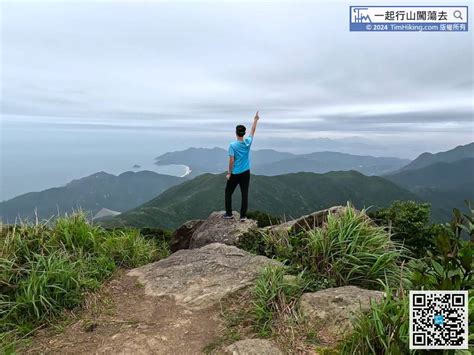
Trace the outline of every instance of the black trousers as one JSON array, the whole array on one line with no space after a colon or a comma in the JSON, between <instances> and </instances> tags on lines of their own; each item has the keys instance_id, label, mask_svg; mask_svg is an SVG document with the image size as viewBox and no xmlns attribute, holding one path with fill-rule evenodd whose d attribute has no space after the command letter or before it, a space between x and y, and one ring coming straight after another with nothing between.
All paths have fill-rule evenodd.
<instances>
[{"instance_id":1,"label":"black trousers","mask_svg":"<svg viewBox=\"0 0 474 355\"><path fill-rule=\"evenodd\" d=\"M246 216L248 205L248 195L250 176L250 170L248 170L239 174L232 174L226 184L225 193L225 207L227 215L232 215L232 195L238 184L240 187L241 193L242 199L241 197L242 202L241 206L240 217L242 218Z\"/></svg>"}]
</instances>

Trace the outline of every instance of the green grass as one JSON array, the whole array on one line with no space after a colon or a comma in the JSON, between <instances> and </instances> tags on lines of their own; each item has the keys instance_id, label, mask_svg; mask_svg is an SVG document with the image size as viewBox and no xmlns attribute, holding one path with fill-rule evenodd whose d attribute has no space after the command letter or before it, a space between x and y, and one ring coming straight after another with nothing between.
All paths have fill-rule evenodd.
<instances>
[{"instance_id":1,"label":"green grass","mask_svg":"<svg viewBox=\"0 0 474 355\"><path fill-rule=\"evenodd\" d=\"M286 268L278 267L265 268L257 280L251 294L251 308L243 315L247 318L239 323L249 322L258 336L275 338L290 351L302 348L314 349L314 346L320 346L314 324L307 324L298 311L298 300L303 292L312 292L329 287L352 285L374 289L402 286L406 285L408 276L403 271L402 264L407 252L404 248L391 240L387 229L376 225L367 216L364 210L358 211L349 205L343 211L336 214L330 214L322 227L294 234L289 232L275 233L269 232L246 236L241 246L251 251L275 258L286 264ZM408 314L405 305L406 299L389 296L381 305L374 304L368 315L361 315L351 342L347 341L344 346L345 353L370 353L374 347L376 353L397 353L398 349L405 349L407 332L405 318ZM386 280L386 286L381 284L379 280ZM285 275L289 272L298 276Z\"/></svg>"},{"instance_id":2,"label":"green grass","mask_svg":"<svg viewBox=\"0 0 474 355\"><path fill-rule=\"evenodd\" d=\"M382 303L372 304L370 311L367 313L361 314L353 321L354 328L352 333L343 342L340 349L340 353L349 355L382 354L386 354L401 355L410 353L409 346L409 310L408 291L401 289L392 289L386 286L385 289L386 296ZM433 354L472 354L473 349L472 344L472 334L469 339L470 345L469 350L440 350L436 352L432 351ZM469 325L474 321L474 293L470 290L469 301ZM473 328L471 325L468 332L472 333Z\"/></svg>"},{"instance_id":3,"label":"green grass","mask_svg":"<svg viewBox=\"0 0 474 355\"><path fill-rule=\"evenodd\" d=\"M325 276L326 278L334 280L338 286L347 285L358 285L363 287L374 288L378 287L378 279L388 279L391 284L399 283L400 273L400 267L399 262L402 251L390 240L390 236L384 228L376 226L367 217L364 212L360 213L351 208L347 208L344 213L339 216L329 215L326 228L312 230L307 233L307 252L302 261L307 260L307 265L311 271Z\"/></svg>"},{"instance_id":4,"label":"green grass","mask_svg":"<svg viewBox=\"0 0 474 355\"><path fill-rule=\"evenodd\" d=\"M224 302L221 315L226 325L220 330L220 335L204 348L204 353L210 353L240 339L269 337L286 353L292 353L295 349L304 350L309 350L313 345L318 343L317 336L311 326L301 315L298 309L298 300L308 285L308 281L303 273L296 276L287 273L288 269L282 266L268 266L261 271L252 288Z\"/></svg>"},{"instance_id":5,"label":"green grass","mask_svg":"<svg viewBox=\"0 0 474 355\"><path fill-rule=\"evenodd\" d=\"M136 230L107 230L90 224L84 214L76 213L67 217L59 218L51 228L46 222L33 225L23 224L12 226L1 226L0 243L0 349L6 350L12 347L12 343L30 333L40 326L56 318L66 309L72 309L80 305L86 293L96 290L100 287L103 281L110 277L117 267L131 268L150 262L168 253L166 242L159 243L145 238Z\"/></svg>"},{"instance_id":6,"label":"green grass","mask_svg":"<svg viewBox=\"0 0 474 355\"><path fill-rule=\"evenodd\" d=\"M380 303L373 303L369 312L358 316L354 323L354 329L350 336L344 342L341 349L341 354L388 354L399 355L409 353L408 342L409 318L408 297L404 291L397 292L393 291L388 287L385 288L386 298Z\"/></svg>"},{"instance_id":7,"label":"green grass","mask_svg":"<svg viewBox=\"0 0 474 355\"><path fill-rule=\"evenodd\" d=\"M438 290L453 289L470 290L469 324L474 324L474 294L472 290L473 261L472 246L474 211L469 207L470 213L463 215L455 209L452 223L438 227L430 249L421 260L408 257L409 251L390 239L389 229L377 225L368 218L364 210L359 212L348 206L344 212L330 215L322 227L295 234L284 232L279 233L263 232L247 235L240 242L240 247L252 252L275 258L286 264L286 269L278 268L265 269L257 280L250 299L251 308L245 312L232 311L239 324L250 324L255 332L252 336L269 336L280 341L282 346L290 351L307 347L322 353L365 354L391 354L398 355L410 353L408 337L409 322L408 289ZM295 305L303 290L312 292L323 288L351 285L385 290L386 298L379 303L373 303L369 312L358 314L353 323L353 332L339 345L326 349L320 347L314 325L306 328ZM286 281L285 271L299 275L302 287L293 288ZM418 230L419 225L411 219L407 224L408 229ZM470 350L455 352L461 354L472 353L474 336L470 336ZM454 354L453 351L438 351L437 354ZM472 237L470 241L464 239L468 235ZM471 325L470 334L474 330Z\"/></svg>"},{"instance_id":8,"label":"green grass","mask_svg":"<svg viewBox=\"0 0 474 355\"><path fill-rule=\"evenodd\" d=\"M256 281L251 294L252 298L252 308L251 315L253 320L254 328L261 336L267 336L271 334L275 319L287 316L297 319L298 317L296 309L296 304L305 287L305 279L300 275L296 276L286 275L284 267L273 267L264 268Z\"/></svg>"},{"instance_id":9,"label":"green grass","mask_svg":"<svg viewBox=\"0 0 474 355\"><path fill-rule=\"evenodd\" d=\"M330 214L323 227L301 232L295 235L290 233L268 233L262 237L266 256L278 258L298 272L304 271L313 275L313 280L324 280L328 286L335 286L354 285L369 288L380 288L379 279L386 279L392 286L400 283L401 272L400 264L406 250L391 240L388 232L384 227L376 226L367 216L364 211L357 211L349 205L342 213Z\"/></svg>"},{"instance_id":10,"label":"green grass","mask_svg":"<svg viewBox=\"0 0 474 355\"><path fill-rule=\"evenodd\" d=\"M474 310L474 293L472 288L473 252L473 242L462 238L463 231L473 237L473 230L474 211L468 202L469 214L462 215L458 210L454 209L452 223L442 226L438 226L437 233L433 241L433 246L422 259L409 261L406 272L409 283L409 289L438 290L469 290L469 331L471 335L469 339L470 350L439 350L436 354L471 354L473 350ZM343 354L405 354L410 352L408 345L409 309L407 289L401 285L395 288L385 284L386 297L383 302L372 306L371 311L358 317L354 324L354 332L343 343L342 350Z\"/></svg>"}]
</instances>

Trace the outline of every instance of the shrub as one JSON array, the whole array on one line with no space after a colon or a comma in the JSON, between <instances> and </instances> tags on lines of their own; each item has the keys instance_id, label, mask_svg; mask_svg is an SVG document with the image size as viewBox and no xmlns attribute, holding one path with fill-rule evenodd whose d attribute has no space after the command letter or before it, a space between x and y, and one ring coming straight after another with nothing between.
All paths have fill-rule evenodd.
<instances>
[{"instance_id":1,"label":"shrub","mask_svg":"<svg viewBox=\"0 0 474 355\"><path fill-rule=\"evenodd\" d=\"M147 239L151 239L155 240L159 242L170 242L173 232L172 230L157 228L146 227L140 229L140 234Z\"/></svg>"},{"instance_id":2,"label":"shrub","mask_svg":"<svg viewBox=\"0 0 474 355\"><path fill-rule=\"evenodd\" d=\"M452 223L437 226L433 249L428 251L426 256L419 260L412 261L410 264L413 270L412 277L412 287L437 290L451 290L470 289L474 288L474 260L473 256L474 252L474 242L471 240L465 240L461 237L463 232L468 232L472 237L472 221L474 217L474 210L470 209L470 215L462 215L459 210L454 209Z\"/></svg>"},{"instance_id":3,"label":"shrub","mask_svg":"<svg viewBox=\"0 0 474 355\"><path fill-rule=\"evenodd\" d=\"M251 211L247 213L247 217L249 218L257 221L258 227L262 228L265 227L282 223L282 222L281 218L272 215L261 211Z\"/></svg>"},{"instance_id":4,"label":"shrub","mask_svg":"<svg viewBox=\"0 0 474 355\"><path fill-rule=\"evenodd\" d=\"M392 239L401 242L416 256L421 256L425 254L427 249L432 246L432 228L429 223L430 219L430 204L424 203L418 203L414 201L395 201L390 207L382 209L376 212L374 216L377 221L391 228L392 235Z\"/></svg>"}]
</instances>

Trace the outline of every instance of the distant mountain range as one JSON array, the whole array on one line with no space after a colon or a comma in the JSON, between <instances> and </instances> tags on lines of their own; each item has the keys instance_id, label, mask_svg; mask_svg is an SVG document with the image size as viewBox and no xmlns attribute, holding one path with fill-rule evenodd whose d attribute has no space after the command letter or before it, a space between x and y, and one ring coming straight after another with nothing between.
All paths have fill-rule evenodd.
<instances>
[{"instance_id":1,"label":"distant mountain range","mask_svg":"<svg viewBox=\"0 0 474 355\"><path fill-rule=\"evenodd\" d=\"M271 176L299 172L310 172L323 173L331 171L344 171L355 170L367 175L379 175L398 170L410 162L410 160L390 157L380 157L364 156L333 152L318 152L307 154L296 154L280 152L273 150L257 150L251 152L252 174ZM204 173L221 173L227 169L228 155L224 149L218 148L207 149L203 148L190 148L183 151L171 152L161 155L154 160L157 165L182 164L189 166L192 171L192 177Z\"/></svg>"},{"instance_id":2,"label":"distant mountain range","mask_svg":"<svg viewBox=\"0 0 474 355\"><path fill-rule=\"evenodd\" d=\"M225 149L214 147L216 148L191 148L181 151L169 152L155 158L155 164L159 165L180 164L186 165L190 167L192 176L196 176L205 173L220 173L228 169L228 155ZM271 163L296 156L294 155L295 154L266 149L268 150L260 150L252 151L252 162L257 165L267 163Z\"/></svg>"},{"instance_id":3,"label":"distant mountain range","mask_svg":"<svg viewBox=\"0 0 474 355\"><path fill-rule=\"evenodd\" d=\"M263 211L276 215L291 218L350 201L358 208L373 206L374 208L388 205L396 199L405 199L416 200L417 196L385 179L378 177L369 177L355 171L344 172L340 171L322 174L308 173L299 173L274 176L252 176L250 192L251 196L249 209ZM107 226L151 226L169 228L175 228L187 220L206 217L210 212L223 209L223 192L226 181L225 174L204 174L191 180L169 189L154 199L139 207L103 222ZM237 190L234 200L234 209L238 210L240 203L240 197Z\"/></svg>"},{"instance_id":4,"label":"distant mountain range","mask_svg":"<svg viewBox=\"0 0 474 355\"><path fill-rule=\"evenodd\" d=\"M155 197L168 188L185 180L181 178L159 174L149 171L126 172L117 176L112 174L101 172L76 180L72 181L64 186L52 188L39 192L30 192L0 203L0 219L5 223L13 223L18 216L31 219L35 217L35 208L40 219L46 218L81 208L94 214L103 208L121 212L126 211L138 206Z\"/></svg>"},{"instance_id":5,"label":"distant mountain range","mask_svg":"<svg viewBox=\"0 0 474 355\"><path fill-rule=\"evenodd\" d=\"M450 220L452 208L456 207L461 209L465 209L464 200L474 201L474 143L469 143L444 152L434 153L423 153L409 164L397 172L384 176L386 178L401 186L406 188L415 193L423 200L432 203L432 216L434 220L443 221Z\"/></svg>"},{"instance_id":6,"label":"distant mountain range","mask_svg":"<svg viewBox=\"0 0 474 355\"><path fill-rule=\"evenodd\" d=\"M452 208L456 207L461 209L465 208L463 201L466 200L474 201L474 157L450 162L439 161L433 164L417 169L404 170L384 177L400 186L408 189L416 194L423 200L432 203L432 215L435 220L446 220L450 217ZM452 155L448 154L443 155L450 160L453 159Z\"/></svg>"},{"instance_id":7,"label":"distant mountain range","mask_svg":"<svg viewBox=\"0 0 474 355\"><path fill-rule=\"evenodd\" d=\"M382 175L398 169L411 161L411 160L388 157L381 157L363 156L334 152L316 152L314 153L299 155L286 159L264 164L257 164L253 170L254 174L271 176L297 172L305 172L324 173L330 171L347 171L352 170L360 172L366 175Z\"/></svg>"},{"instance_id":8,"label":"distant mountain range","mask_svg":"<svg viewBox=\"0 0 474 355\"><path fill-rule=\"evenodd\" d=\"M423 168L435 163L442 162L448 163L457 161L463 159L470 158L474 158L474 142L464 145L458 146L450 150L444 152L434 153L435 154L426 152L420 155L414 160L410 163L405 166L401 169L402 171L407 170L411 170Z\"/></svg>"},{"instance_id":9,"label":"distant mountain range","mask_svg":"<svg viewBox=\"0 0 474 355\"><path fill-rule=\"evenodd\" d=\"M395 158L380 158L331 152L321 152L297 155L269 150L260 150L252 153L253 160L250 208L282 216L295 217L322 208L351 201L358 207L371 206L386 206L396 199L413 199L432 203L433 220L448 221L453 207L462 208L464 199L474 200L474 142L448 151L434 154L424 153L411 162ZM13 223L18 216L32 219L36 208L40 219L82 208L109 225L124 225L174 227L188 219L204 217L211 211L223 209L223 191L225 182L224 175L202 174L209 170L220 172L227 170L227 151L219 148L209 149L191 148L185 151L168 153L157 158L157 164L183 164L193 167L195 175L202 175L191 179L159 174L149 171L127 172L117 176L103 172L73 181L64 186L25 194L0 203L0 219L5 223ZM235 202L237 207L240 202L237 191ZM368 175L382 175L381 177L365 176L358 172ZM294 173L302 170L310 171L307 173ZM327 170L339 170L327 174ZM126 212L116 216L120 212Z\"/></svg>"},{"instance_id":10,"label":"distant mountain range","mask_svg":"<svg viewBox=\"0 0 474 355\"><path fill-rule=\"evenodd\" d=\"M459 187L470 187L474 192L474 157L450 162L445 162L441 161L421 168L405 170L385 176L386 178L400 186L407 188L413 191L417 191L424 188L445 189L451 189Z\"/></svg>"},{"instance_id":11,"label":"distant mountain range","mask_svg":"<svg viewBox=\"0 0 474 355\"><path fill-rule=\"evenodd\" d=\"M445 221L450 219L452 207L462 207L465 199L474 200L473 182L474 166L473 143L445 152L433 154L422 153L410 169L400 168L395 173L385 174L383 178L365 176L354 171L345 172L341 171L322 174L302 173L271 176L253 176L251 185L252 203L251 208L274 214L295 217L322 208L351 201L358 207L370 206L379 207L388 205L394 200L404 200L408 199L428 202L432 203L432 218L437 221ZM222 175L212 175L206 174L168 190L153 200L131 211L125 213L110 220L111 224L144 226L151 225L173 228L183 221L188 219L205 217L210 211L223 209L223 190L225 182L221 179ZM358 168L366 173L380 173L391 169L401 161L395 158L379 158L328 152L289 156L279 160L281 156L275 157L274 151L268 150L264 160L258 154L252 171L257 174L265 170L268 175L289 169L324 169L342 170L358 164ZM225 151L215 147L214 151L220 156L227 155ZM174 158L174 152L167 156L169 164ZM266 164L261 163L271 158L273 161ZM182 157L186 156L188 152L182 151ZM240 203L237 193L236 206Z\"/></svg>"}]
</instances>

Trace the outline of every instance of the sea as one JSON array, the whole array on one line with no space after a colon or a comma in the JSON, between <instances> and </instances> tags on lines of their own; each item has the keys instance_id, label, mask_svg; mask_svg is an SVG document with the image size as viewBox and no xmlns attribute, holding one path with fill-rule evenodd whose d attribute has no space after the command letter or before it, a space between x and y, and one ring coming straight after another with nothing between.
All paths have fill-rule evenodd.
<instances>
[{"instance_id":1,"label":"sea","mask_svg":"<svg viewBox=\"0 0 474 355\"><path fill-rule=\"evenodd\" d=\"M108 129L100 128L96 129L61 126L51 124L31 124L20 122L3 121L0 127L0 201L7 200L24 193L44 190L48 188L62 186L73 180L102 171L116 175L128 171L150 170L158 173L179 176L186 176L190 171L189 167L182 165L172 165L158 166L154 164L154 158L167 152L185 149L194 144L198 146L203 143L196 139L183 139L183 132L178 140L178 132L136 129Z\"/></svg>"}]
</instances>

